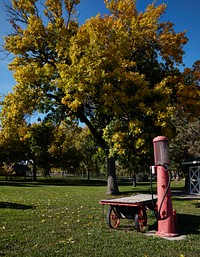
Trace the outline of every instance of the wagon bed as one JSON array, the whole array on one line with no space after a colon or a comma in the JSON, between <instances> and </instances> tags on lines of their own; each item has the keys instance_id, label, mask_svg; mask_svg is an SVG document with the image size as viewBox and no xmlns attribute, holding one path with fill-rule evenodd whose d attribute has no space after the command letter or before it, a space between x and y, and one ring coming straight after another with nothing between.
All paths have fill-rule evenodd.
<instances>
[{"instance_id":1,"label":"wagon bed","mask_svg":"<svg viewBox=\"0 0 200 257\"><path fill-rule=\"evenodd\" d=\"M152 204L152 195L150 194L138 194L127 197L119 198L106 200L102 200L101 199L100 204L118 205L129 206L139 206ZM155 195L153 195L153 201L155 202L157 200L157 196Z\"/></svg>"}]
</instances>

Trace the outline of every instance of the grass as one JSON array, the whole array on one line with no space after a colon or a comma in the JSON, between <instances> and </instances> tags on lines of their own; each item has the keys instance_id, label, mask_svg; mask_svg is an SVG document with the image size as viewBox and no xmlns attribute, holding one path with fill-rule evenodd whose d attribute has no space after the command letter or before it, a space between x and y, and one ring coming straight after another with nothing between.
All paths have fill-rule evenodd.
<instances>
[{"instance_id":1,"label":"grass","mask_svg":"<svg viewBox=\"0 0 200 257\"><path fill-rule=\"evenodd\" d=\"M105 216L106 212L106 207L103 213L102 206L98 204L100 199L113 198L105 195L106 188L105 183L97 180L89 182L76 180L77 181L65 181L48 179L48 181L42 180L35 182L8 181L0 180L0 256L27 256L35 257L40 256L45 257L79 256L83 257L88 256L103 256L107 257L111 256L142 257L163 257L167 256L174 257L195 257L199 256L200 242L200 221L199 216L200 204L200 200L180 200L176 198L173 199L173 207L177 210L179 227L178 228L181 232L186 234L186 239L179 241L171 241L158 237L146 236L145 233L139 233L134 229L132 220L123 220L120 225L119 229L109 229L106 224ZM121 196L131 195L135 192L147 192L151 189L149 183L141 183L134 189L130 183L123 183L119 185ZM148 213L148 222L150 226L154 226L155 220L152 213ZM181 189L184 183L180 182L173 182L172 187L177 189Z\"/></svg>"}]
</instances>

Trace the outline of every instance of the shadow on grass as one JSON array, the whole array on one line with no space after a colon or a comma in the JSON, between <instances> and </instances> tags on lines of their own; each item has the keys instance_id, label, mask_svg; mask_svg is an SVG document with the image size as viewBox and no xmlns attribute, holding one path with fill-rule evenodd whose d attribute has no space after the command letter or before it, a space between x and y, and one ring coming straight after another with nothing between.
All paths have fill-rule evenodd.
<instances>
[{"instance_id":1,"label":"shadow on grass","mask_svg":"<svg viewBox=\"0 0 200 257\"><path fill-rule=\"evenodd\" d=\"M185 214L177 214L177 223L176 232L180 235L199 234L200 234L200 223L199 216L195 215ZM151 229L153 230L157 230L157 222L156 222L152 225Z\"/></svg>"},{"instance_id":2,"label":"shadow on grass","mask_svg":"<svg viewBox=\"0 0 200 257\"><path fill-rule=\"evenodd\" d=\"M88 180L85 178L75 178L77 177L69 178L53 178L55 177L45 178L39 177L36 181L30 180L20 179L6 180L2 178L0 178L0 186L31 186L53 185L56 185L61 186L59 185L67 186L71 186L75 185L80 186L106 186L107 184L107 180L105 179L92 179ZM132 187L134 192L135 191L141 191L141 187L144 187L149 186L150 188L150 182L139 182L138 184L137 182L137 187ZM118 181L118 186L132 186L133 183L129 181Z\"/></svg>"},{"instance_id":3,"label":"shadow on grass","mask_svg":"<svg viewBox=\"0 0 200 257\"><path fill-rule=\"evenodd\" d=\"M37 187L41 185L38 184L33 182L21 181L0 181L0 186L6 186L21 187Z\"/></svg>"},{"instance_id":4,"label":"shadow on grass","mask_svg":"<svg viewBox=\"0 0 200 257\"><path fill-rule=\"evenodd\" d=\"M35 209L36 207L34 206L21 204L8 202L0 202L0 209L18 209L22 210L31 209Z\"/></svg>"},{"instance_id":5,"label":"shadow on grass","mask_svg":"<svg viewBox=\"0 0 200 257\"><path fill-rule=\"evenodd\" d=\"M200 195L193 195L189 194L186 192L183 191L181 192L176 193L172 192L172 195L176 201L187 201L196 200L200 200Z\"/></svg>"},{"instance_id":6,"label":"shadow on grass","mask_svg":"<svg viewBox=\"0 0 200 257\"><path fill-rule=\"evenodd\" d=\"M200 208L200 202L194 204L196 208Z\"/></svg>"},{"instance_id":7,"label":"shadow on grass","mask_svg":"<svg viewBox=\"0 0 200 257\"><path fill-rule=\"evenodd\" d=\"M176 232L180 235L199 234L200 234L200 221L199 216L195 215L185 214L177 214L177 225ZM157 231L158 229L158 223L155 217L155 221L151 224L148 227L148 231ZM116 228L122 230L132 230L133 228L133 224L129 223L131 224L127 226L123 225L123 220L121 225L120 223L120 228Z\"/></svg>"},{"instance_id":8,"label":"shadow on grass","mask_svg":"<svg viewBox=\"0 0 200 257\"><path fill-rule=\"evenodd\" d=\"M200 234L200 220L199 216L195 215L185 214L177 214L177 229L180 234Z\"/></svg>"},{"instance_id":9,"label":"shadow on grass","mask_svg":"<svg viewBox=\"0 0 200 257\"><path fill-rule=\"evenodd\" d=\"M4 180L0 180L0 186L4 186L23 187L36 187L49 185L58 186L105 186L107 185L107 181L103 180L93 180L75 179L68 179L70 180L64 179L58 179L50 178L48 179L39 179L36 181L17 180L9 181Z\"/></svg>"},{"instance_id":10,"label":"shadow on grass","mask_svg":"<svg viewBox=\"0 0 200 257\"><path fill-rule=\"evenodd\" d=\"M177 223L176 232L180 235L196 234L200 234L200 221L199 216L195 215L187 214L177 214ZM156 230L157 232L157 221L149 227L149 230Z\"/></svg>"}]
</instances>

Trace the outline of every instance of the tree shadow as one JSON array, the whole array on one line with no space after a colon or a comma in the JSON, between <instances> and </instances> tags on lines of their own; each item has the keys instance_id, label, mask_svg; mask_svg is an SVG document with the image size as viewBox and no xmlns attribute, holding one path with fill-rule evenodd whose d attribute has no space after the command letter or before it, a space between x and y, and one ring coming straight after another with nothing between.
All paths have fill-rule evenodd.
<instances>
[{"instance_id":1,"label":"tree shadow","mask_svg":"<svg viewBox=\"0 0 200 257\"><path fill-rule=\"evenodd\" d=\"M35 209L36 207L34 206L21 204L8 202L0 202L0 209L18 209L22 210L31 209Z\"/></svg>"},{"instance_id":2,"label":"tree shadow","mask_svg":"<svg viewBox=\"0 0 200 257\"><path fill-rule=\"evenodd\" d=\"M49 178L43 178L39 177L36 181L30 180L21 179L5 180L0 178L0 186L5 186L26 187L35 187L48 185L52 185L57 186L55 185L62 186L106 186L107 184L107 180L105 179L92 179L92 178L89 180L85 178L78 178L74 177L70 178L54 178L53 176ZM141 186L149 186L150 189L150 182L138 182L136 187L133 187L133 194L135 192L142 192L141 190ZM124 182L118 181L118 186L132 186L133 182L127 181ZM144 192L150 191L148 189L143 191ZM132 191L128 191L131 193Z\"/></svg>"},{"instance_id":3,"label":"tree shadow","mask_svg":"<svg viewBox=\"0 0 200 257\"><path fill-rule=\"evenodd\" d=\"M173 199L175 199L177 201L187 201L196 200L200 200L200 195L195 195L187 194L189 193L182 191L184 192L172 192Z\"/></svg>"},{"instance_id":4,"label":"tree shadow","mask_svg":"<svg viewBox=\"0 0 200 257\"><path fill-rule=\"evenodd\" d=\"M194 204L196 208L200 208L200 202L196 203L194 203Z\"/></svg>"},{"instance_id":5,"label":"tree shadow","mask_svg":"<svg viewBox=\"0 0 200 257\"><path fill-rule=\"evenodd\" d=\"M20 187L36 187L40 186L40 185L32 181L19 180L15 181L15 180L12 181L0 180L0 185L1 187L4 186Z\"/></svg>"},{"instance_id":6,"label":"tree shadow","mask_svg":"<svg viewBox=\"0 0 200 257\"><path fill-rule=\"evenodd\" d=\"M77 178L66 180L68 179L57 179L52 178L48 179L39 179L36 181L17 180L10 181L2 180L0 182L0 186L4 186L23 187L34 187L47 186L45 185L52 186L50 185L55 186L105 186L107 185L107 181L105 180L94 180L96 179L92 180L76 179Z\"/></svg>"}]
</instances>

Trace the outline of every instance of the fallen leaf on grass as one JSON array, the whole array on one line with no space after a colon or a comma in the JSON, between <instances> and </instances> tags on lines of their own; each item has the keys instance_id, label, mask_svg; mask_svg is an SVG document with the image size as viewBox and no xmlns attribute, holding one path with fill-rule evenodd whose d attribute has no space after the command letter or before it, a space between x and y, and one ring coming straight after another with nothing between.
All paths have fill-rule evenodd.
<instances>
[{"instance_id":1,"label":"fallen leaf on grass","mask_svg":"<svg viewBox=\"0 0 200 257\"><path fill-rule=\"evenodd\" d=\"M72 243L72 245L75 241L74 242L73 238L69 238L67 241L67 243Z\"/></svg>"}]
</instances>

